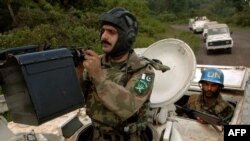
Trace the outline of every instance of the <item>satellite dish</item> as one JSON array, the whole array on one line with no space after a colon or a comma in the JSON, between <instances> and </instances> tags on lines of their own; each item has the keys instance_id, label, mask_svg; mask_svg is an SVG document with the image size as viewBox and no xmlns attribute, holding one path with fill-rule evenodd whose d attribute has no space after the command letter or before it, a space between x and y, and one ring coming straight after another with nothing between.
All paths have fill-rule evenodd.
<instances>
[{"instance_id":1,"label":"satellite dish","mask_svg":"<svg viewBox=\"0 0 250 141\"><path fill-rule=\"evenodd\" d=\"M178 39L168 38L170 39L164 39L156 42L149 46L141 55L151 59L157 59L161 61L166 66L170 67L170 69L164 73L160 71L155 71L155 78L154 85L150 99L151 107L160 107L166 105L172 104L178 100L183 96L185 92L191 84L192 81L195 74L196 66L196 59L194 54L192 50L189 45L182 41Z\"/></svg>"}]
</instances>

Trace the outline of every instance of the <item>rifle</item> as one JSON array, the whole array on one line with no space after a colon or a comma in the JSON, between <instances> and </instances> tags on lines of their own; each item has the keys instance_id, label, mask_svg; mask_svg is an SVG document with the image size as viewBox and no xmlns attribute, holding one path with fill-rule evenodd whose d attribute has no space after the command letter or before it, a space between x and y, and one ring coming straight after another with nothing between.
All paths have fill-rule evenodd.
<instances>
[{"instance_id":1,"label":"rifle","mask_svg":"<svg viewBox=\"0 0 250 141\"><path fill-rule=\"evenodd\" d=\"M190 108L186 106L181 106L176 104L175 106L184 112L189 118L196 119L196 117L198 117L202 119L204 121L212 125L224 125L224 123L222 119L222 118L216 116L208 113L203 112L193 109Z\"/></svg>"}]
</instances>

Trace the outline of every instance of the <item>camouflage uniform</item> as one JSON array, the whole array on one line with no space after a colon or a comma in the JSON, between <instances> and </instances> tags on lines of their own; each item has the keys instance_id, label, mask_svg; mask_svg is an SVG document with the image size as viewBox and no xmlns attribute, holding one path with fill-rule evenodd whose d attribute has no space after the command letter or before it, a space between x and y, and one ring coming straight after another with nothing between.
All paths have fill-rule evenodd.
<instances>
[{"instance_id":1,"label":"camouflage uniform","mask_svg":"<svg viewBox=\"0 0 250 141\"><path fill-rule=\"evenodd\" d=\"M222 120L224 124L228 124L230 121L232 117L234 112L234 108L231 104L227 102L222 99L221 95L220 94L216 100L213 104L207 104L203 99L202 94L193 94L195 95L191 95L187 103L187 106L192 109L193 109L210 114L214 115L218 117L222 118Z\"/></svg>"},{"instance_id":2,"label":"camouflage uniform","mask_svg":"<svg viewBox=\"0 0 250 141\"><path fill-rule=\"evenodd\" d=\"M124 134L124 128L126 125L127 134L129 134L131 140L139 140L137 135L137 131L145 129L145 127L147 120L147 112L149 108L149 99L152 89L154 78L154 71L150 62L142 58L139 58L133 51L129 57L128 61L118 64L113 64L108 60L107 60L105 55L103 55L101 60L102 68L106 75L106 79L100 84L92 84L88 92L86 108L87 115L89 115L93 122L94 130L94 135L93 140L114 140L116 141L123 140ZM91 81L91 78L86 77L84 82L86 83L89 82L96 83ZM155 68L158 69L156 64Z\"/></svg>"}]
</instances>

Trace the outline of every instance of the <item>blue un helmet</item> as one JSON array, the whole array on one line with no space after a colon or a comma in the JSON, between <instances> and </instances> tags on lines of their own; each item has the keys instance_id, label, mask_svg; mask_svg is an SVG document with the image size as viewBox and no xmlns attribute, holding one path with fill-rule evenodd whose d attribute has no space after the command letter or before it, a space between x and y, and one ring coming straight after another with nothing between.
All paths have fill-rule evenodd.
<instances>
[{"instance_id":1,"label":"blue un helmet","mask_svg":"<svg viewBox=\"0 0 250 141\"><path fill-rule=\"evenodd\" d=\"M223 72L219 69L215 68L209 68L205 69L202 73L202 74L201 78L199 82L200 84L202 81L206 81L216 83L222 85L223 88L224 86L224 76Z\"/></svg>"}]
</instances>

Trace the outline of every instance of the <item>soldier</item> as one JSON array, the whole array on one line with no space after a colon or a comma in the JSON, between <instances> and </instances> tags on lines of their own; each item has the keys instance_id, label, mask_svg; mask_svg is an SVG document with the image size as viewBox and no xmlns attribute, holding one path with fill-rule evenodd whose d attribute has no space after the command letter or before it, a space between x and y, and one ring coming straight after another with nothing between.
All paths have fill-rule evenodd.
<instances>
[{"instance_id":1,"label":"soldier","mask_svg":"<svg viewBox=\"0 0 250 141\"><path fill-rule=\"evenodd\" d=\"M222 97L220 94L221 91L224 86L224 75L222 71L216 68L206 68L202 73L202 74L201 78L199 82L202 93L198 95L191 95L188 101L187 105L189 108L208 113L216 116L222 119L222 120L224 124L228 124L230 121L233 115L234 111L234 107L229 103L222 99ZM207 123L199 117L195 117L198 121L202 123Z\"/></svg>"},{"instance_id":2,"label":"soldier","mask_svg":"<svg viewBox=\"0 0 250 141\"><path fill-rule=\"evenodd\" d=\"M130 12L123 8L114 8L100 16L101 29L100 36L102 49L104 54L100 56L92 50L88 50L84 51L84 56L85 60L77 68L77 73L82 82L83 89L86 99L86 114L92 119L93 131L93 136L91 140L99 141L129 141L127 140L136 141L143 141L149 139L145 135L146 126L148 117L147 112L149 109L149 98L153 87L154 77L155 76L153 67L164 71L168 68L158 63L137 56L132 48L132 45L136 39L138 28L138 24L136 18ZM84 73L82 76L81 74L84 69Z\"/></svg>"}]
</instances>

